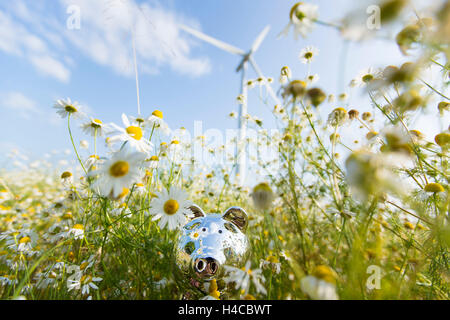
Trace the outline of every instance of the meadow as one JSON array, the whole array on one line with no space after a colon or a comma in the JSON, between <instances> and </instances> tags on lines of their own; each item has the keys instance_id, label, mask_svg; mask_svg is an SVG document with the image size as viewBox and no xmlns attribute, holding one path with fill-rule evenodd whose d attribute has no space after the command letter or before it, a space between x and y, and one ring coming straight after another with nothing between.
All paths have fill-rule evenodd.
<instances>
[{"instance_id":1,"label":"meadow","mask_svg":"<svg viewBox=\"0 0 450 320\"><path fill-rule=\"evenodd\" d=\"M364 91L366 105L348 106L346 93L333 93L316 85L318 74L294 74L280 60L280 74L247 81L248 90L259 90L272 112L277 131L265 127L265 120L246 114L243 120L255 134L239 143L239 153L235 153L236 139L223 146L209 147L205 135L186 139L186 130L182 128L168 136L170 119L164 118L164 110L154 110L151 115L123 115L121 124L104 123L84 113L83 106L68 98L55 101L54 110L67 121L68 146L72 147L79 165L72 171L56 172L50 167L29 167L23 171L0 169L0 299L180 299L184 291L173 275L174 247L179 230L189 219L189 206L195 203L207 213L222 213L231 206L243 207L250 218L247 233L251 246L251 257L234 275L219 281L232 281L236 289L230 299L449 299L450 290L449 255L450 236L449 213L449 153L450 141L448 88L450 77L450 1L422 16L405 0L385 0L378 3L380 23L386 30L398 23L400 14L411 12L413 18L403 26L393 40L410 61L400 65L391 65L387 56L385 68L371 68L356 76L346 89ZM295 4L286 15L288 25L281 36L306 36L314 26L337 28L343 37L371 40L365 25L362 31L356 27L360 20L344 19L339 26L318 20L320 9L310 1ZM241 185L235 174L237 158L241 156L246 144L251 153L249 172L256 172L265 179ZM416 129L414 123L426 113L432 115L441 126L439 134L431 136ZM306 47L299 54L299 62L312 66L320 48ZM80 156L79 139L89 140L91 157ZM266 85L273 87L282 103L275 105L267 96ZM205 299L221 299L220 284L205 293ZM73 137L72 126L82 126L85 137ZM208 161L194 157L194 146L199 146ZM438 70L439 77L424 80L431 69ZM104 155L97 153L99 143L106 146ZM331 112L323 115L323 106L331 106ZM237 105L245 97L238 96Z\"/></svg>"}]
</instances>

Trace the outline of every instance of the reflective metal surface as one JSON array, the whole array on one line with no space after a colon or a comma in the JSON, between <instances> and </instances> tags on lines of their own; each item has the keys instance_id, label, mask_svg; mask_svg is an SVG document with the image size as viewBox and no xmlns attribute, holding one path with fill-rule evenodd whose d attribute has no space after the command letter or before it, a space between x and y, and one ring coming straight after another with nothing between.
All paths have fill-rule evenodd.
<instances>
[{"instance_id":1,"label":"reflective metal surface","mask_svg":"<svg viewBox=\"0 0 450 320\"><path fill-rule=\"evenodd\" d=\"M209 281L216 279L219 287L218 290L223 293L229 291L222 279L224 275L224 265L239 267L246 263L249 253L249 242L245 233L248 222L247 215L243 209L237 207L233 207L227 210L223 215L219 214L213 214L205 215L199 207L195 206L190 209L195 213L195 218L186 224L183 228L175 247L175 268L178 282L184 289L190 291L190 295L196 297L208 294Z\"/></svg>"}]
</instances>

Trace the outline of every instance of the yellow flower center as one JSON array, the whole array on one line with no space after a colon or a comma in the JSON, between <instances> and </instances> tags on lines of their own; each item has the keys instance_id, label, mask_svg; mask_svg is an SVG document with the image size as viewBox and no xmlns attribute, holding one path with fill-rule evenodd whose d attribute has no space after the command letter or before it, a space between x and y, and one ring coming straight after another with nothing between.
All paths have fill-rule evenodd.
<instances>
[{"instance_id":1,"label":"yellow flower center","mask_svg":"<svg viewBox=\"0 0 450 320\"><path fill-rule=\"evenodd\" d=\"M323 265L320 265L316 267L313 273L314 276L319 279L326 281L330 283L336 283L336 277L334 273L331 268L328 267Z\"/></svg>"},{"instance_id":2,"label":"yellow flower center","mask_svg":"<svg viewBox=\"0 0 450 320\"><path fill-rule=\"evenodd\" d=\"M94 128L100 128L102 124L102 121L98 119L94 119L93 121L92 119L91 126Z\"/></svg>"},{"instance_id":3,"label":"yellow flower center","mask_svg":"<svg viewBox=\"0 0 450 320\"><path fill-rule=\"evenodd\" d=\"M436 144L437 144L442 147L445 147L450 144L450 134L445 132L441 133L440 133L435 136L435 140Z\"/></svg>"},{"instance_id":4,"label":"yellow flower center","mask_svg":"<svg viewBox=\"0 0 450 320\"><path fill-rule=\"evenodd\" d=\"M441 184L437 183L430 183L426 185L424 189L426 192L435 193L444 192L445 190Z\"/></svg>"},{"instance_id":5,"label":"yellow flower center","mask_svg":"<svg viewBox=\"0 0 450 320\"><path fill-rule=\"evenodd\" d=\"M62 172L61 179L66 179L71 177L72 175L72 173L67 171L63 173Z\"/></svg>"},{"instance_id":6,"label":"yellow flower center","mask_svg":"<svg viewBox=\"0 0 450 320\"><path fill-rule=\"evenodd\" d=\"M246 268L244 267L242 267L241 270L249 274L250 276L252 274L252 270L250 269L246 270Z\"/></svg>"},{"instance_id":7,"label":"yellow flower center","mask_svg":"<svg viewBox=\"0 0 450 320\"><path fill-rule=\"evenodd\" d=\"M88 265L88 263L87 262L83 262L80 266L80 270L84 270Z\"/></svg>"},{"instance_id":8,"label":"yellow flower center","mask_svg":"<svg viewBox=\"0 0 450 320\"><path fill-rule=\"evenodd\" d=\"M143 137L143 133L141 128L136 126L131 126L127 128L126 127L126 132L135 139L138 140L139 140Z\"/></svg>"},{"instance_id":9,"label":"yellow flower center","mask_svg":"<svg viewBox=\"0 0 450 320\"><path fill-rule=\"evenodd\" d=\"M171 215L175 214L178 210L179 208L179 204L176 200L172 199L166 201L164 205L164 211L167 215Z\"/></svg>"},{"instance_id":10,"label":"yellow flower center","mask_svg":"<svg viewBox=\"0 0 450 320\"><path fill-rule=\"evenodd\" d=\"M299 6L303 4L303 2L297 2L291 9L289 15L289 16L292 21L292 17L294 16L294 13L300 21L302 17L301 14L303 13L298 10ZM304 13L303 16L304 18Z\"/></svg>"},{"instance_id":11,"label":"yellow flower center","mask_svg":"<svg viewBox=\"0 0 450 320\"><path fill-rule=\"evenodd\" d=\"M363 76L362 79L363 82L367 83L373 80L374 78L375 77L371 74L367 74Z\"/></svg>"},{"instance_id":12,"label":"yellow flower center","mask_svg":"<svg viewBox=\"0 0 450 320\"><path fill-rule=\"evenodd\" d=\"M129 171L129 166L128 162L124 161L118 161L111 166L109 171L111 176L117 178L125 176Z\"/></svg>"},{"instance_id":13,"label":"yellow flower center","mask_svg":"<svg viewBox=\"0 0 450 320\"><path fill-rule=\"evenodd\" d=\"M84 229L84 226L81 224L75 224L73 227L73 229L82 230Z\"/></svg>"},{"instance_id":14,"label":"yellow flower center","mask_svg":"<svg viewBox=\"0 0 450 320\"><path fill-rule=\"evenodd\" d=\"M272 192L272 191L268 183L264 182L262 183L261 183L254 187L253 192L263 191Z\"/></svg>"},{"instance_id":15,"label":"yellow flower center","mask_svg":"<svg viewBox=\"0 0 450 320\"><path fill-rule=\"evenodd\" d=\"M161 119L163 119L163 113L161 111L157 110L155 110L152 114L152 115Z\"/></svg>"},{"instance_id":16,"label":"yellow flower center","mask_svg":"<svg viewBox=\"0 0 450 320\"><path fill-rule=\"evenodd\" d=\"M80 280L80 283L85 284L87 284L91 282L92 278L92 276L88 275L83 275Z\"/></svg>"},{"instance_id":17,"label":"yellow flower center","mask_svg":"<svg viewBox=\"0 0 450 320\"><path fill-rule=\"evenodd\" d=\"M78 111L77 110L74 106L70 105L66 105L65 108L66 111L70 113L74 113Z\"/></svg>"},{"instance_id":18,"label":"yellow flower center","mask_svg":"<svg viewBox=\"0 0 450 320\"><path fill-rule=\"evenodd\" d=\"M63 219L72 219L73 217L72 213L70 212L68 212L63 215Z\"/></svg>"},{"instance_id":19,"label":"yellow flower center","mask_svg":"<svg viewBox=\"0 0 450 320\"><path fill-rule=\"evenodd\" d=\"M31 240L30 237L26 236L26 237L21 238L19 242L20 244L24 243L28 243L32 241Z\"/></svg>"}]
</instances>

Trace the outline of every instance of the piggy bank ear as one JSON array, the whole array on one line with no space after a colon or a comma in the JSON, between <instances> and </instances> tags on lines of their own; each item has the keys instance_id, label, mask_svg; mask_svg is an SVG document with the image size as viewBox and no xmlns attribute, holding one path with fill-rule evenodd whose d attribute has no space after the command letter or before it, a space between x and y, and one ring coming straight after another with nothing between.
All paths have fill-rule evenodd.
<instances>
[{"instance_id":1,"label":"piggy bank ear","mask_svg":"<svg viewBox=\"0 0 450 320\"><path fill-rule=\"evenodd\" d=\"M200 217L204 217L205 215L205 214L202 209L198 206L194 204L189 207L189 208L192 212L194 216L192 219L194 219Z\"/></svg>"},{"instance_id":2,"label":"piggy bank ear","mask_svg":"<svg viewBox=\"0 0 450 320\"><path fill-rule=\"evenodd\" d=\"M247 228L248 222L248 217L246 213L242 208L238 207L232 207L228 209L227 209L223 215L223 219L227 220L231 222L235 225L244 233L245 233Z\"/></svg>"}]
</instances>

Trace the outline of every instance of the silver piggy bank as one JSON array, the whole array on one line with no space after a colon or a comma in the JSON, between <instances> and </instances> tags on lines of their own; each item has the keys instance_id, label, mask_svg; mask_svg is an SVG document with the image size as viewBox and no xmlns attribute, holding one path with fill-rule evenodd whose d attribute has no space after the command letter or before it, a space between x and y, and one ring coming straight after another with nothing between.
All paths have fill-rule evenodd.
<instances>
[{"instance_id":1,"label":"silver piggy bank","mask_svg":"<svg viewBox=\"0 0 450 320\"><path fill-rule=\"evenodd\" d=\"M248 225L248 218L246 212L238 207L231 207L222 214L206 214L196 205L189 207L195 216L182 229L175 246L175 277L179 286L183 290L181 299L197 299L206 296L212 281L216 280L217 289L221 294L221 299L225 299L232 293L234 288L231 284L227 284L222 280L225 274L224 265L241 268L248 258L250 252L248 239L245 233Z\"/></svg>"}]
</instances>

